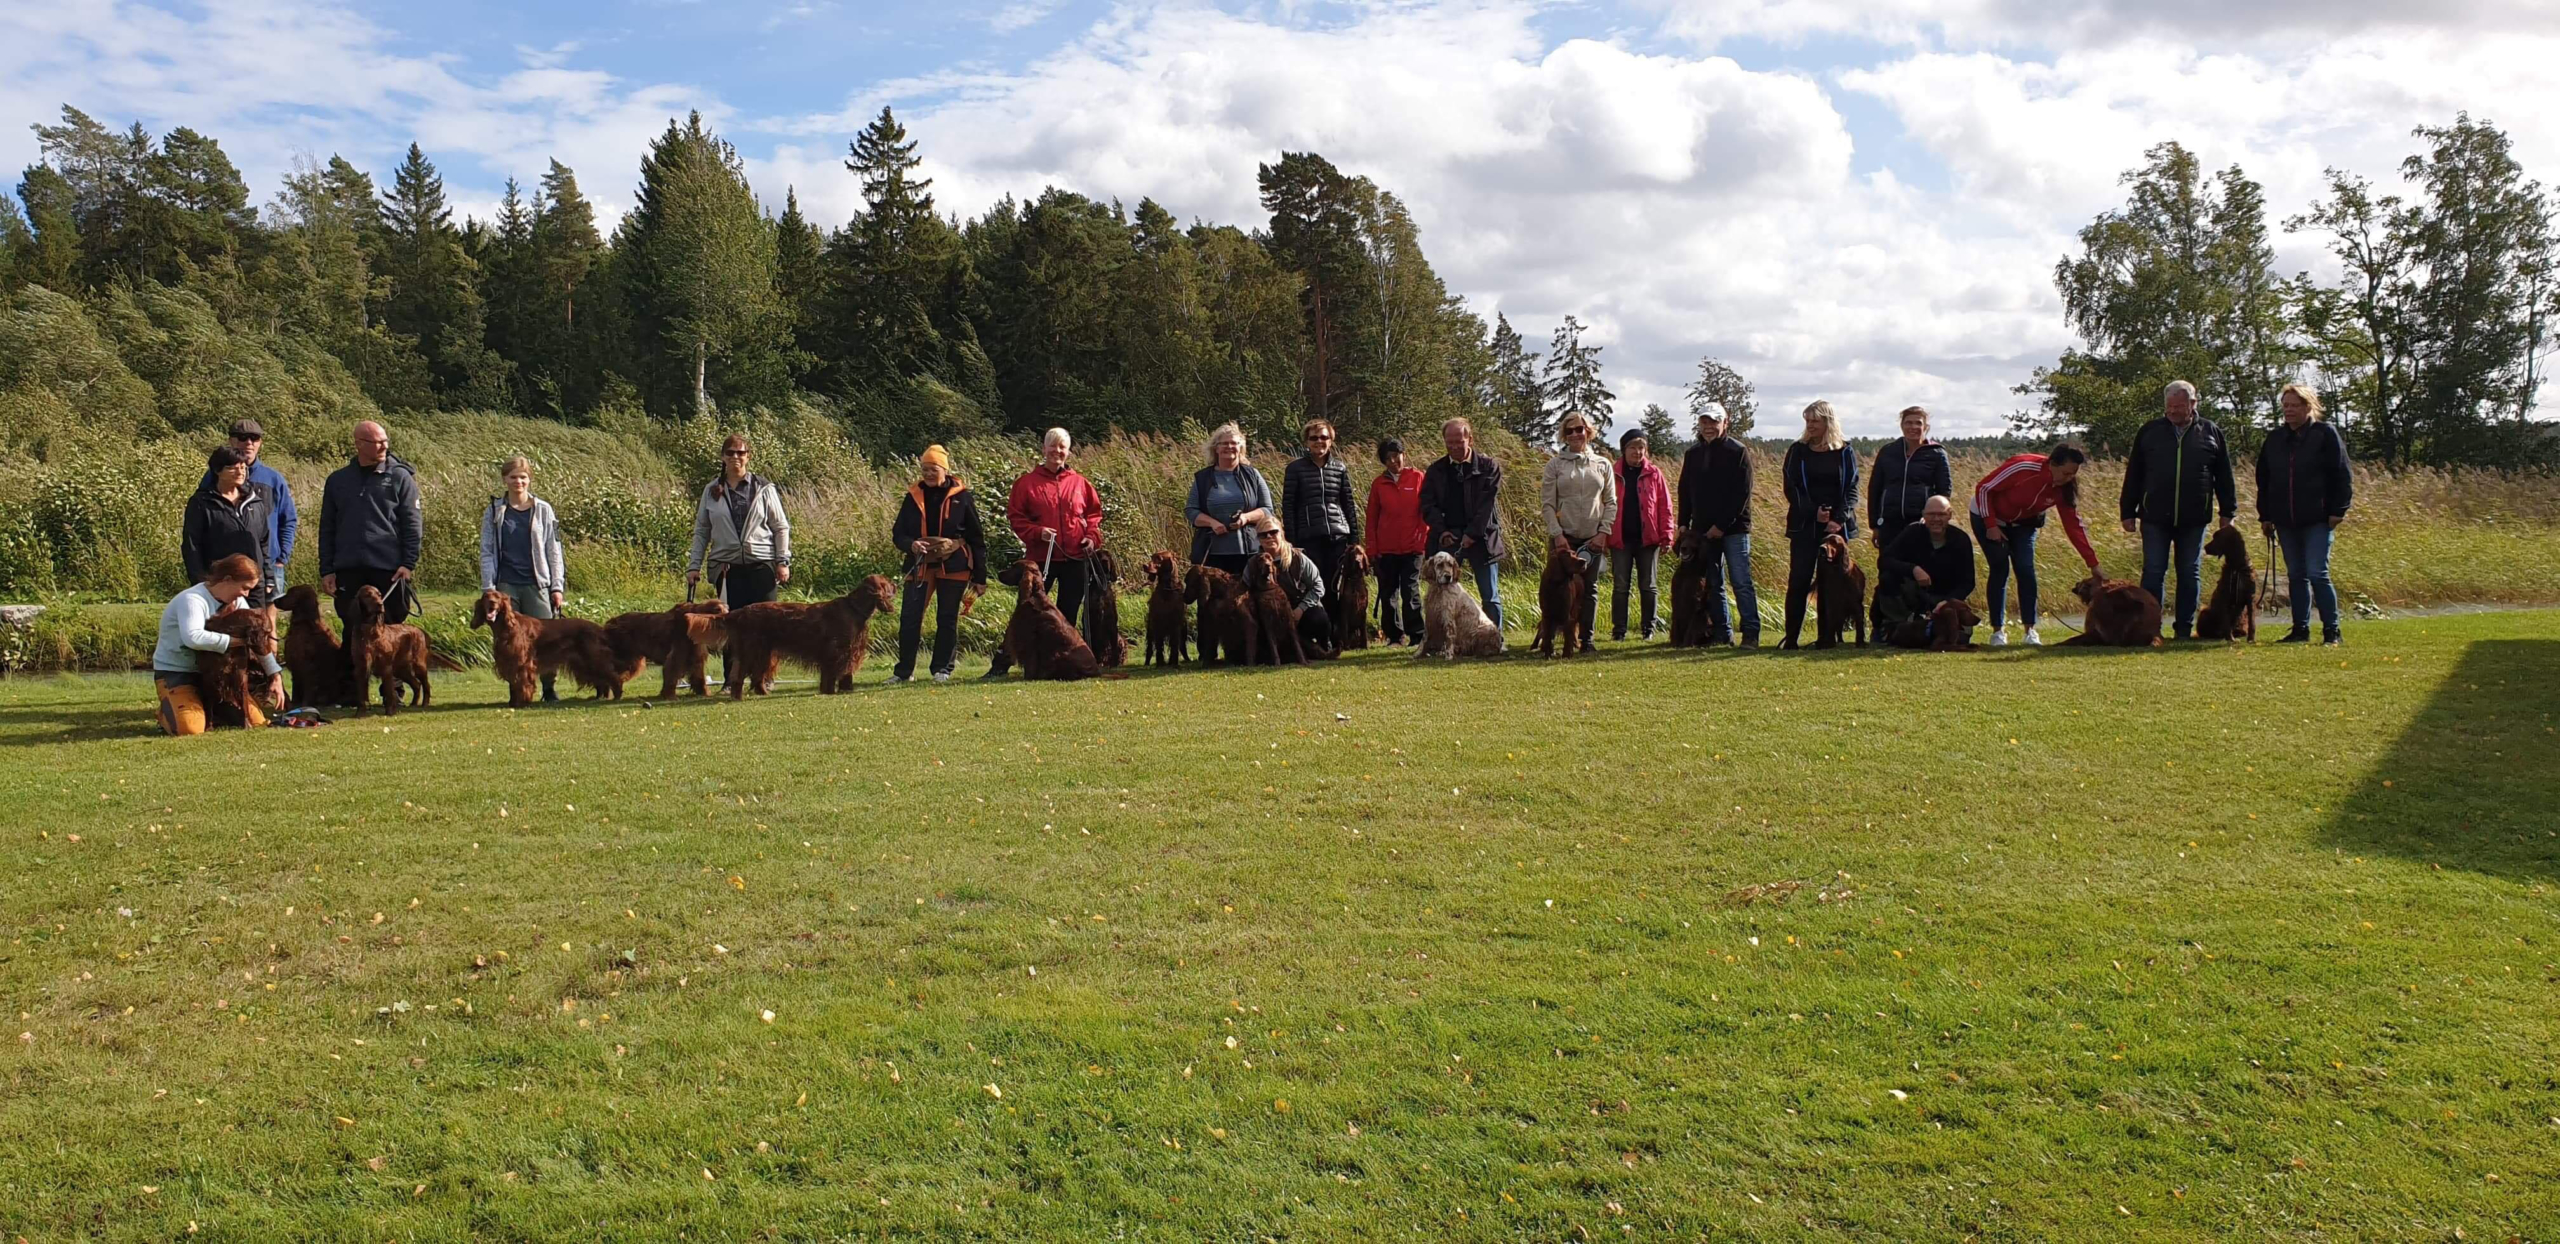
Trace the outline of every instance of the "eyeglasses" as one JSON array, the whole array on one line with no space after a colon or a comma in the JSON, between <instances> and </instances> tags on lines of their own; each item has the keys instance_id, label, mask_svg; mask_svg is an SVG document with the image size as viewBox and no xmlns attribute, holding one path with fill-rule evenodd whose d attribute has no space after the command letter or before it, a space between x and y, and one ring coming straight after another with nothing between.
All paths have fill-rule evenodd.
<instances>
[{"instance_id":1,"label":"eyeglasses","mask_svg":"<svg viewBox=\"0 0 2560 1244\"><path fill-rule=\"evenodd\" d=\"M749 451L741 449L737 450L722 450L721 457L734 457L743 458L748 456Z\"/></svg>"},{"instance_id":2,"label":"eyeglasses","mask_svg":"<svg viewBox=\"0 0 2560 1244\"><path fill-rule=\"evenodd\" d=\"M1323 433L1314 433L1309 435L1305 438L1310 442L1315 442L1320 441L1329 442L1335 439L1331 434Z\"/></svg>"}]
</instances>

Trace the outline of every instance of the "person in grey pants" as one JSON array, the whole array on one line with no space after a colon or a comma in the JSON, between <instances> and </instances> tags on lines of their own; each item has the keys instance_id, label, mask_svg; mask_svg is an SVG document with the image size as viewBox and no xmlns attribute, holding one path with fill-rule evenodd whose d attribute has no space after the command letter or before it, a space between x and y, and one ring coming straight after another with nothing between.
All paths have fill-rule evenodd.
<instances>
[{"instance_id":1,"label":"person in grey pants","mask_svg":"<svg viewBox=\"0 0 2560 1244\"><path fill-rule=\"evenodd\" d=\"M565 563L553 507L530 493L531 463L520 455L509 458L501 467L505 495L493 498L483 516L480 534L480 574L484 589L506 593L519 614L545 621L559 616L565 597ZM542 692L545 702L556 701L555 672L542 675Z\"/></svg>"}]
</instances>

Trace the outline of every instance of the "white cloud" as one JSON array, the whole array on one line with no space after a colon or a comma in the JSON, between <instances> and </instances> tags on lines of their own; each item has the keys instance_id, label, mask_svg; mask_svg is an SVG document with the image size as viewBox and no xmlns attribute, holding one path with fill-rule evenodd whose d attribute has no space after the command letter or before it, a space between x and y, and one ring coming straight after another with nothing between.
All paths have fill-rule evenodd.
<instances>
[{"instance_id":1,"label":"white cloud","mask_svg":"<svg viewBox=\"0 0 2560 1244\"><path fill-rule=\"evenodd\" d=\"M1025 0L1025 2L1008 4L990 17L985 24L994 32L1001 35L1014 33L1043 21L1060 7L1061 0Z\"/></svg>"}]
</instances>

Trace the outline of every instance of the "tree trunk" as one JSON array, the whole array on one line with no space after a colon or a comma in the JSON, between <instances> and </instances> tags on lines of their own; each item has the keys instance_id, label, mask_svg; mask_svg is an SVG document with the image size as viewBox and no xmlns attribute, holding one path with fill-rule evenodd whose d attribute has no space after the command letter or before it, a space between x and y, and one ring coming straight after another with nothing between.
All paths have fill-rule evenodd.
<instances>
[{"instance_id":1,"label":"tree trunk","mask_svg":"<svg viewBox=\"0 0 2560 1244\"><path fill-rule=\"evenodd\" d=\"M707 342L697 340L695 349L694 372L694 410L697 415L707 414L708 406L706 382L707 366Z\"/></svg>"}]
</instances>

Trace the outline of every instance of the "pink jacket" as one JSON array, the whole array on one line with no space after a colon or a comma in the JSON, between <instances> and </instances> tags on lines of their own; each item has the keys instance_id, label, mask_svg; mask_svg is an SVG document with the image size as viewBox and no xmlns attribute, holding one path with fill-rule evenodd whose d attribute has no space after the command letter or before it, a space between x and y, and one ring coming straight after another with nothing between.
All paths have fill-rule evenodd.
<instances>
[{"instance_id":1,"label":"pink jacket","mask_svg":"<svg viewBox=\"0 0 2560 1244\"><path fill-rule=\"evenodd\" d=\"M1642 547L1668 546L1672 540L1672 509L1665 477L1656 465L1648 460L1639 472L1636 503L1641 513ZM1620 517L1606 535L1604 547L1615 549L1623 546L1622 536L1627 513L1626 478L1624 464L1613 466L1613 476L1616 482Z\"/></svg>"}]
</instances>

